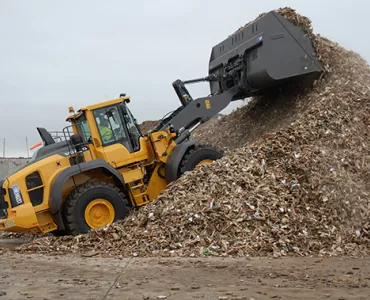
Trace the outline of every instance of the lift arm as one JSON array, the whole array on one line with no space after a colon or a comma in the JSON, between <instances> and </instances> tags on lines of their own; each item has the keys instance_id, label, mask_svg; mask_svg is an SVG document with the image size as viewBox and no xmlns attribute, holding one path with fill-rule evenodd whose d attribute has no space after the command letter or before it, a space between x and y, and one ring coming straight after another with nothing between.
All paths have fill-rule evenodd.
<instances>
[{"instance_id":1,"label":"lift arm","mask_svg":"<svg viewBox=\"0 0 370 300\"><path fill-rule=\"evenodd\" d=\"M237 94L237 87L228 90L220 94L193 99L185 86L185 85L205 81L215 81L220 80L214 75L206 77L187 81L176 80L173 84L176 93L182 105L168 116L167 118L163 119L160 125L158 125L156 129L161 130L171 126L179 134L175 142L179 144L188 138L193 130L201 124L207 121L211 118L216 115L230 104L231 101L234 101Z\"/></svg>"},{"instance_id":2,"label":"lift arm","mask_svg":"<svg viewBox=\"0 0 370 300\"><path fill-rule=\"evenodd\" d=\"M193 99L185 86L187 84L192 84L202 82L220 81L219 80L219 78L215 75L211 75L209 76L185 81L179 80L179 79L173 82L173 87L181 103L184 107L192 101L193 101Z\"/></svg>"}]
</instances>

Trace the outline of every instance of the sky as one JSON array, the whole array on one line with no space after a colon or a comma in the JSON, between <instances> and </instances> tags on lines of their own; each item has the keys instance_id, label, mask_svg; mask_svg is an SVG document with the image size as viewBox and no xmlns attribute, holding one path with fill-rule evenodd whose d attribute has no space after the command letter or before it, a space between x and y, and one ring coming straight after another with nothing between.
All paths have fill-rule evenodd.
<instances>
[{"instance_id":1,"label":"sky","mask_svg":"<svg viewBox=\"0 0 370 300\"><path fill-rule=\"evenodd\" d=\"M226 38L238 28L264 12L286 6L291 7L312 20L314 31L337 42L346 48L359 53L370 62L370 42L368 30L369 26L365 26L370 8L370 0L349 1L339 0L265 0L261 1L233 0L188 0L184 1L158 0L115 1L73 0L58 1L54 0L0 0L0 156L3 156L3 139L5 138L5 156L27 156L26 136L29 147L40 141L35 127L44 127L49 130L60 130L66 125L65 120L68 115L68 106L78 108L118 97L121 92L132 96L130 109L139 121L158 119L180 105L171 83L177 79L189 79L207 76L211 48ZM208 84L202 83L190 88L193 97L201 97L209 94ZM229 106L225 113L232 111L239 103Z\"/></svg>"}]
</instances>

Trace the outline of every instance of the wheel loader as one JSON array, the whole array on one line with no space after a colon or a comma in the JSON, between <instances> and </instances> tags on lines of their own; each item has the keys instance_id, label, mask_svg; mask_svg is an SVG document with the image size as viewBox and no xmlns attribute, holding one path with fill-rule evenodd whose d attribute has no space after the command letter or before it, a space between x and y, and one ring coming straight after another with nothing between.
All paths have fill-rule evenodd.
<instances>
[{"instance_id":1,"label":"wheel loader","mask_svg":"<svg viewBox=\"0 0 370 300\"><path fill-rule=\"evenodd\" d=\"M223 152L209 145L201 145L191 138L192 131L224 109L233 101L264 93L269 90L302 80L314 80L322 71L322 67L314 54L312 43L303 29L297 27L273 11L243 28L212 48L209 64L209 72L206 77L185 81L177 80L172 84L182 105L163 119L157 127L146 133L141 133L129 108L130 97L122 94L116 99L88 106L75 111L70 106L69 126L63 129L65 140L56 142L45 128L37 128L43 142L43 147L37 150L29 163L0 182L0 229L8 231L29 231L33 232L76 235L86 233L92 228L103 227L128 215L130 209L138 208L151 202L172 182L199 165L220 159ZM206 80L210 85L210 95L196 99L192 98L185 85Z\"/></svg>"}]
</instances>

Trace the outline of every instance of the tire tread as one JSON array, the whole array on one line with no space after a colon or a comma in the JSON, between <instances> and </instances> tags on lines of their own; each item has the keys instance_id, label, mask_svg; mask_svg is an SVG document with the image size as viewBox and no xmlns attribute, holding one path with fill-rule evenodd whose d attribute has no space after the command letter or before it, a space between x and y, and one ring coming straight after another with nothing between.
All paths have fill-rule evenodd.
<instances>
[{"instance_id":1,"label":"tire tread","mask_svg":"<svg viewBox=\"0 0 370 300\"><path fill-rule=\"evenodd\" d=\"M75 188L67 198L64 204L63 211L63 217L66 229L67 234L76 235L80 234L76 224L73 216L73 212L79 198L85 193L92 189L98 188L102 188L109 189L119 194L124 204L128 209L128 201L125 195L115 186L106 182L87 182Z\"/></svg>"}]
</instances>

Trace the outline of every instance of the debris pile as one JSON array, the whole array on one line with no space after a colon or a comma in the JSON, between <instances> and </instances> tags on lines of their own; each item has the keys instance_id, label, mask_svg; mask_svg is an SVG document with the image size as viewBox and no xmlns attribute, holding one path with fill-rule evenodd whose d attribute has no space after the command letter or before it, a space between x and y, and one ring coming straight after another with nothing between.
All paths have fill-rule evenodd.
<instances>
[{"instance_id":1,"label":"debris pile","mask_svg":"<svg viewBox=\"0 0 370 300\"><path fill-rule=\"evenodd\" d=\"M149 121L145 121L140 124L139 123L139 128L142 133L142 134L146 134L149 130L153 130L158 124L159 126L160 121L158 120L147 120Z\"/></svg>"},{"instance_id":2,"label":"debris pile","mask_svg":"<svg viewBox=\"0 0 370 300\"><path fill-rule=\"evenodd\" d=\"M148 131L156 129L154 128L159 125L161 121L159 120L147 120L149 121L145 121L140 124L139 125L140 130L142 133L144 136ZM195 131L196 133L199 129L202 133L203 132L202 129L204 126L208 126L205 128L213 128L213 126L217 120L219 120L225 116L221 114L217 114L211 119L207 122L202 124L195 129ZM202 144L202 140L198 140L201 142Z\"/></svg>"},{"instance_id":3,"label":"debris pile","mask_svg":"<svg viewBox=\"0 0 370 300\"><path fill-rule=\"evenodd\" d=\"M8 239L19 238L25 236L25 235L30 236L31 236L31 234L12 232L10 232L0 231L0 239Z\"/></svg>"},{"instance_id":4,"label":"debris pile","mask_svg":"<svg viewBox=\"0 0 370 300\"><path fill-rule=\"evenodd\" d=\"M289 9L285 9L289 18L307 29L314 42L316 51L325 67L325 75L317 81L311 89L303 91L284 90L278 95L265 95L253 100L251 105L217 121L213 132L218 132L223 125L222 136L233 136L228 142L240 136L241 141L221 159L209 165L203 165L188 173L168 187L157 200L135 212L125 220L102 229L94 230L89 234L73 237L43 237L16 249L21 252L57 253L74 252L87 252L119 256L190 256L215 255L219 256L298 255L356 255L369 254L370 248L370 116L370 68L358 54L344 49L337 44L312 33L310 21ZM247 131L252 137L243 138ZM244 124L237 124L245 120Z\"/></svg>"}]
</instances>

